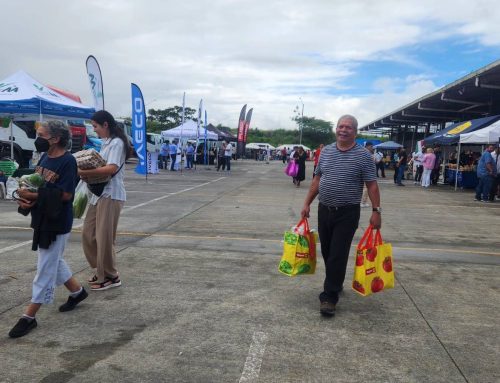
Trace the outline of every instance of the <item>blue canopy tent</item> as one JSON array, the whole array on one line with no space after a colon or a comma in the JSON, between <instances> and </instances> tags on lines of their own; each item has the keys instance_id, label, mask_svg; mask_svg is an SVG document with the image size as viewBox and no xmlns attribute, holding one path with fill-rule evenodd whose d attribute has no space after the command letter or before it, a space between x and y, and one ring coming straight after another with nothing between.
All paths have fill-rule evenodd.
<instances>
[{"instance_id":1,"label":"blue canopy tent","mask_svg":"<svg viewBox=\"0 0 500 383\"><path fill-rule=\"evenodd\" d=\"M38 115L40 120L43 120L43 116L75 118L76 119L89 119L95 111L95 109L82 104L55 91L37 81L24 71L20 70L12 75L0 81L0 117L8 117L11 121L19 116L34 115ZM10 132L11 157L13 157L12 123L10 123Z\"/></svg>"},{"instance_id":2,"label":"blue canopy tent","mask_svg":"<svg viewBox=\"0 0 500 383\"><path fill-rule=\"evenodd\" d=\"M374 146L376 149L381 150L395 150L399 149L403 147L403 145L397 143L392 141L387 141L380 144Z\"/></svg>"},{"instance_id":3,"label":"blue canopy tent","mask_svg":"<svg viewBox=\"0 0 500 383\"><path fill-rule=\"evenodd\" d=\"M470 120L456 123L424 139L424 146L428 147L437 144L444 146L458 144L460 139L460 135L478 130L488 126L496 121L500 119L500 115L493 116Z\"/></svg>"},{"instance_id":4,"label":"blue canopy tent","mask_svg":"<svg viewBox=\"0 0 500 383\"><path fill-rule=\"evenodd\" d=\"M20 70L14 74L0 81L0 115L9 116L22 114L29 115L45 115L65 117L85 119L90 118L95 111L95 109L77 102L53 90L37 81L24 71Z\"/></svg>"}]
</instances>

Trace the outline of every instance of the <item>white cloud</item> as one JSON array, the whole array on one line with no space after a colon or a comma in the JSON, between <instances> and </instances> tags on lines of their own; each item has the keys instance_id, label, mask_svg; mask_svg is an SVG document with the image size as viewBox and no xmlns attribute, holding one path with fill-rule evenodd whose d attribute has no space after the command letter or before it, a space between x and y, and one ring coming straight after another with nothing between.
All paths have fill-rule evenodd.
<instances>
[{"instance_id":1,"label":"white cloud","mask_svg":"<svg viewBox=\"0 0 500 383\"><path fill-rule=\"evenodd\" d=\"M155 108L179 105L185 90L189 106L196 108L200 98L204 99L210 121L235 127L241 106L245 103L254 108L252 125L265 129L296 127L290 119L300 96L305 104L305 114L334 121L343 113L357 114L362 125L436 88L435 79L428 77L432 70L426 64L400 54L398 49L457 36L489 46L500 46L499 10L494 1L371 1L297 1L236 1L232 0L196 1L122 1L76 0L69 2L52 0L32 1L5 2L2 7L4 33L0 37L2 52L0 76L6 77L19 69L24 69L42 82L65 88L79 94L86 103L91 101L84 65L88 53L96 56L103 70L106 104L109 110L118 116L130 114L130 83L135 82L142 88L146 104L156 99L150 106ZM349 79L356 75L356 68L364 62L394 61L411 68L416 73L414 78L380 78L367 85L363 96L349 96Z\"/></svg>"}]
</instances>

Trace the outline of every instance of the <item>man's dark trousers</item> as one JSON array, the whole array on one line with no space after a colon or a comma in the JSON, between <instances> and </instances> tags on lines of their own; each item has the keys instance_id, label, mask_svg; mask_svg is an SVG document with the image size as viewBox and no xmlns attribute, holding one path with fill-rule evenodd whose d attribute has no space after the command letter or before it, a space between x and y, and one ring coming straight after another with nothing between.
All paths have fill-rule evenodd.
<instances>
[{"instance_id":1,"label":"man's dark trousers","mask_svg":"<svg viewBox=\"0 0 500 383\"><path fill-rule=\"evenodd\" d=\"M486 176L479 177L479 182L477 186L476 187L476 199L481 200L488 201L489 199L489 195L494 178L493 177L489 175L484 175Z\"/></svg>"},{"instance_id":2,"label":"man's dark trousers","mask_svg":"<svg viewBox=\"0 0 500 383\"><path fill-rule=\"evenodd\" d=\"M336 208L332 207L328 207L320 203L318 207L318 231L321 243L321 251L325 263L326 273L324 284L324 290L320 295L320 301L326 301L336 304L339 298L338 297L343 287L352 239L358 227L360 216L360 205L352 205Z\"/></svg>"},{"instance_id":3,"label":"man's dark trousers","mask_svg":"<svg viewBox=\"0 0 500 383\"><path fill-rule=\"evenodd\" d=\"M171 159L171 166L170 170L173 171L175 166L176 160L177 155L175 153L174 155L170 155Z\"/></svg>"}]
</instances>

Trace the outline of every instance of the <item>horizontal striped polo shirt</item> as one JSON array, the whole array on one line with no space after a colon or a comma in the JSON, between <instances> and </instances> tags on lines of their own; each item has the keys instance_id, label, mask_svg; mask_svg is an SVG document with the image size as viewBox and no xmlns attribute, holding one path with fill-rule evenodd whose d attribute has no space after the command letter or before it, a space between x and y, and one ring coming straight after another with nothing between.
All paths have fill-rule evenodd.
<instances>
[{"instance_id":1,"label":"horizontal striped polo shirt","mask_svg":"<svg viewBox=\"0 0 500 383\"><path fill-rule=\"evenodd\" d=\"M322 150L315 175L320 175L319 190L319 202L327 206L335 206L335 207L360 204L362 196L364 182L376 180L376 168L370 152L358 144L346 151L342 151L338 149L336 143L327 146Z\"/></svg>"}]
</instances>

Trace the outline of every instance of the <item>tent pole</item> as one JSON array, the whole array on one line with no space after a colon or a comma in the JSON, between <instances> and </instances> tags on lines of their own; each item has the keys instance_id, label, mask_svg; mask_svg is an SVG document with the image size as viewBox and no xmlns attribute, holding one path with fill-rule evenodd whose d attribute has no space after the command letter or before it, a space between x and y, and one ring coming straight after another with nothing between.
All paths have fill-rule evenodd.
<instances>
[{"instance_id":1,"label":"tent pole","mask_svg":"<svg viewBox=\"0 0 500 383\"><path fill-rule=\"evenodd\" d=\"M455 184L455 191L457 190L458 178L458 174L460 163L460 159L461 145L460 140L458 146L457 160L456 167Z\"/></svg>"},{"instance_id":2,"label":"tent pole","mask_svg":"<svg viewBox=\"0 0 500 383\"><path fill-rule=\"evenodd\" d=\"M14 160L14 144L13 129L13 125L12 118L10 118L10 123L9 121L10 129L10 145L11 159Z\"/></svg>"}]
</instances>

